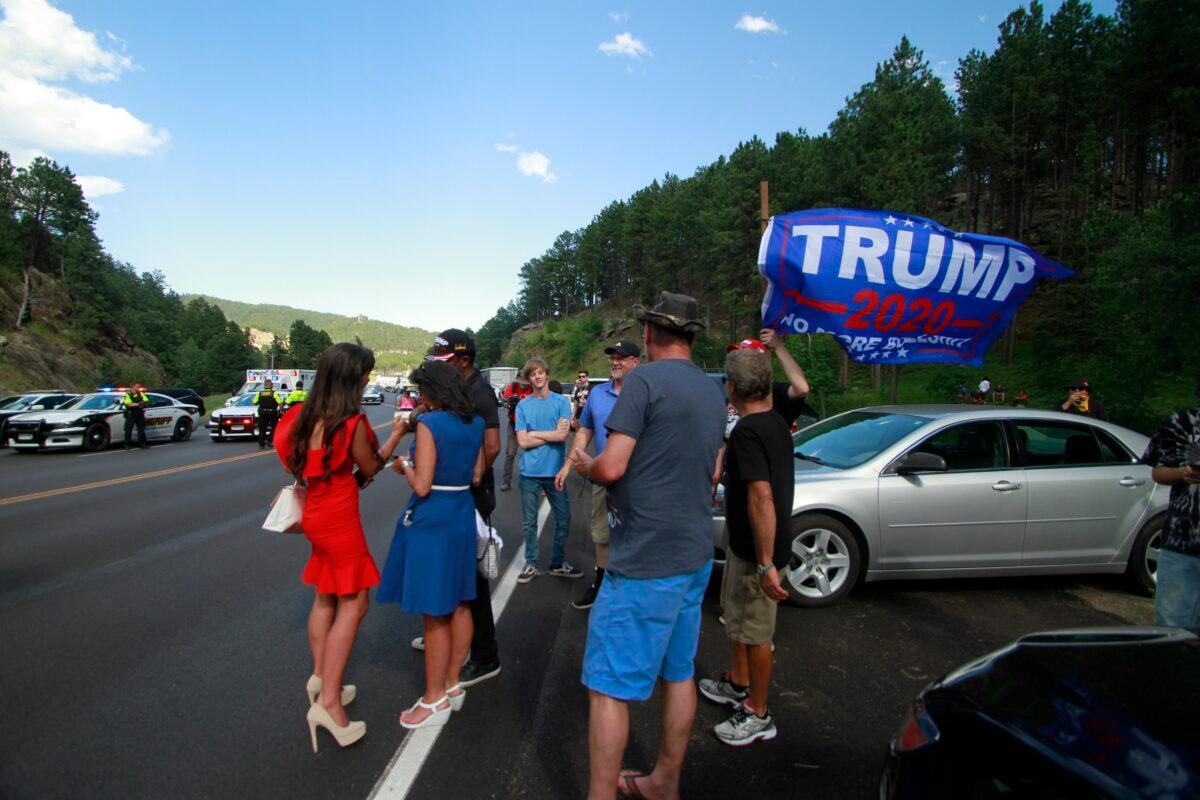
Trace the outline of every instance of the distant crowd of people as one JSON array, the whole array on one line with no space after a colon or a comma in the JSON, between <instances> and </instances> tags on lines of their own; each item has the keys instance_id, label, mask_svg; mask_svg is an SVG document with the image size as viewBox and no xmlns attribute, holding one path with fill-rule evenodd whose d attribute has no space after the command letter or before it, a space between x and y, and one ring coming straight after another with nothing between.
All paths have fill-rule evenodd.
<instances>
[{"instance_id":1,"label":"distant crowd of people","mask_svg":"<svg viewBox=\"0 0 1200 800\"><path fill-rule=\"evenodd\" d=\"M586 370L578 374L574 403L553 388L545 361L531 358L500 395L509 431L500 491L519 484L524 532L524 562L516 581L526 585L542 575L537 514L544 496L555 519L546 573L573 580L584 574L564 558L572 510L565 486L572 471L588 481L586 509L596 558L592 581L571 605L591 611L580 676L589 693L589 797L676 796L698 697L729 707L732 715L712 730L722 742L739 746L777 736L769 698L777 604L787 598L788 531L794 497L792 422L806 410L807 379L778 334L768 330L727 347L723 388L690 359L696 334L706 327L693 297L665 292L654 308L633 307L643 330L641 341L621 340L605 348L611 379L594 387ZM406 729L445 724L465 702L467 689L501 672L488 580L477 567L481 529L486 530L496 503L493 464L500 452L500 402L474 365L475 343L466 332L451 328L437 337L426 362L409 376L420 396L411 413L398 413L386 440L379 443L358 404L375 361L369 350L352 344L336 344L322 355L311 394L278 420L273 444L286 470L307 492L302 527L313 548L301 579L317 589L307 623L313 668L306 687L311 704L307 715L314 751L323 727L344 747L365 735L366 723L350 720L345 708L358 694L342 677L373 586L380 601L422 616L425 633L412 646L424 653L425 691L398 719ZM1200 409L1192 409L1170 419L1144 455L1156 481L1173 487L1159 562L1158 620L1166 624L1195 624L1200 610L1200 444ZM719 483L724 486L729 543L721 590L724 631L731 645L728 670L696 682L693 668L700 634L700 606L712 569L712 502ZM368 551L358 510L358 492L382 470L407 434L415 434L408 452L391 463L413 490L398 520L382 573ZM657 759L648 774L621 769L628 732L628 703L648 700L657 685L662 693L662 738ZM1062 411L1103 418L1103 410L1084 380L1071 382ZM786 380L772 381L776 361ZM993 389L986 377L979 392Z\"/></svg>"}]
</instances>

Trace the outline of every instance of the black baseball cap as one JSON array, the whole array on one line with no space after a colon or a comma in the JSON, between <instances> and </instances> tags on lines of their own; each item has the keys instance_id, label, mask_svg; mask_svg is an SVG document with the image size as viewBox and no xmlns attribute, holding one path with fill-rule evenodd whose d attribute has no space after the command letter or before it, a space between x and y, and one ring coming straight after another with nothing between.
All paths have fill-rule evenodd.
<instances>
[{"instance_id":1,"label":"black baseball cap","mask_svg":"<svg viewBox=\"0 0 1200 800\"><path fill-rule=\"evenodd\" d=\"M464 331L459 329L447 329L436 337L426 360L446 361L455 356L463 355L475 359L475 347L472 337Z\"/></svg>"},{"instance_id":2,"label":"black baseball cap","mask_svg":"<svg viewBox=\"0 0 1200 800\"><path fill-rule=\"evenodd\" d=\"M606 348L603 352L607 355L617 354L626 357L631 357L640 358L641 353L640 348L637 344L629 340L621 340Z\"/></svg>"},{"instance_id":3,"label":"black baseball cap","mask_svg":"<svg viewBox=\"0 0 1200 800\"><path fill-rule=\"evenodd\" d=\"M1065 388L1069 391L1074 390L1084 390L1090 392L1091 388L1088 380L1081 378L1068 383Z\"/></svg>"}]
</instances>

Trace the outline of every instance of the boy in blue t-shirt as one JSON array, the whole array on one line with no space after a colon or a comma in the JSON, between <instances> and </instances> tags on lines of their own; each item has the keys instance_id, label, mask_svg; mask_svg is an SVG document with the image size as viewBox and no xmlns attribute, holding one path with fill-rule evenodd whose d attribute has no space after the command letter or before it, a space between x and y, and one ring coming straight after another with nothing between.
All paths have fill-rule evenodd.
<instances>
[{"instance_id":1,"label":"boy in blue t-shirt","mask_svg":"<svg viewBox=\"0 0 1200 800\"><path fill-rule=\"evenodd\" d=\"M537 566L539 559L537 520L540 494L544 491L554 515L555 525L549 573L558 577L579 578L583 573L563 559L570 523L569 499L566 491L555 489L555 477L565 460L565 442L569 434L572 415L569 401L562 395L550 391L547 364L540 359L529 359L523 370L532 388L532 394L519 402L516 409L514 425L518 444L522 451L520 459L520 487L522 498L523 525L526 548L526 564L517 578L518 583L527 583L540 574Z\"/></svg>"}]
</instances>

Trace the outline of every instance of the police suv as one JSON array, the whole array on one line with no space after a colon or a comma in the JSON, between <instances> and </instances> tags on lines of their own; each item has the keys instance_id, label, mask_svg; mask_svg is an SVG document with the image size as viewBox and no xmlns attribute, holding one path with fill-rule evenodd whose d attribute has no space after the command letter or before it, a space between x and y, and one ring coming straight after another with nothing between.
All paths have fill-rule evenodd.
<instances>
[{"instance_id":1,"label":"police suv","mask_svg":"<svg viewBox=\"0 0 1200 800\"><path fill-rule=\"evenodd\" d=\"M5 430L10 446L22 453L36 450L81 448L91 451L102 451L112 443L123 441L125 416L123 404L124 393L120 391L102 391L81 396L54 410L32 412L11 417ZM187 441L200 420L197 407L161 394L147 393L149 404L145 411L147 441Z\"/></svg>"}]
</instances>

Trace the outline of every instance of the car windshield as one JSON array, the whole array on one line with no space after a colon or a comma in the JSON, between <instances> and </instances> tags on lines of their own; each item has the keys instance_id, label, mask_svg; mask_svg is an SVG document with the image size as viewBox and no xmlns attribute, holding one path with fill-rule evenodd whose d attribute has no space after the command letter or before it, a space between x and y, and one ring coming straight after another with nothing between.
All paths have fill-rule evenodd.
<instances>
[{"instance_id":1,"label":"car windshield","mask_svg":"<svg viewBox=\"0 0 1200 800\"><path fill-rule=\"evenodd\" d=\"M848 468L862 464L912 431L928 422L926 418L913 416L869 411L853 411L819 422L800 431L793 436L793 447L796 457L838 468Z\"/></svg>"},{"instance_id":2,"label":"car windshield","mask_svg":"<svg viewBox=\"0 0 1200 800\"><path fill-rule=\"evenodd\" d=\"M257 395L251 394L238 396L232 406L253 406L255 397Z\"/></svg>"},{"instance_id":3,"label":"car windshield","mask_svg":"<svg viewBox=\"0 0 1200 800\"><path fill-rule=\"evenodd\" d=\"M64 409L69 408L73 410L101 410L120 405L121 396L113 394L94 394L83 396L69 403L62 407Z\"/></svg>"},{"instance_id":4,"label":"car windshield","mask_svg":"<svg viewBox=\"0 0 1200 800\"><path fill-rule=\"evenodd\" d=\"M28 408L36 403L43 395L32 394L15 398L11 405L7 407L14 409L23 409Z\"/></svg>"}]
</instances>

